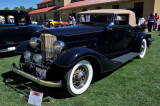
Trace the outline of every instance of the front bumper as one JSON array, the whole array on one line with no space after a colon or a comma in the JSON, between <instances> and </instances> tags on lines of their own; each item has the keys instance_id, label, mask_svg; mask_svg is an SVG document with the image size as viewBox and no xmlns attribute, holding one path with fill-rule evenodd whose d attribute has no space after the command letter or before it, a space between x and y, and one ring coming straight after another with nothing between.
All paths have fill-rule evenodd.
<instances>
[{"instance_id":1,"label":"front bumper","mask_svg":"<svg viewBox=\"0 0 160 106\"><path fill-rule=\"evenodd\" d=\"M50 87L62 87L62 82L61 81L59 82L54 82L42 80L41 79L27 73L22 71L17 68L15 62L14 64L13 62L12 67L13 72L14 72L20 75L33 81L41 85L42 85Z\"/></svg>"}]
</instances>

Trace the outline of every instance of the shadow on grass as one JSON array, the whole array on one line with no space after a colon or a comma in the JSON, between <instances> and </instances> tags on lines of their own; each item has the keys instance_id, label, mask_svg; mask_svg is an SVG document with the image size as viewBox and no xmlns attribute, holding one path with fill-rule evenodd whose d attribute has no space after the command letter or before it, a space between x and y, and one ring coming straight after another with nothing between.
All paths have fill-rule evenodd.
<instances>
[{"instance_id":1,"label":"shadow on grass","mask_svg":"<svg viewBox=\"0 0 160 106\"><path fill-rule=\"evenodd\" d=\"M7 52L5 53L0 53L0 58L12 57L13 56L20 55L14 52Z\"/></svg>"},{"instance_id":2,"label":"shadow on grass","mask_svg":"<svg viewBox=\"0 0 160 106\"><path fill-rule=\"evenodd\" d=\"M29 94L31 90L44 93L43 103L44 102L50 102L50 100L49 99L45 99L45 97L49 97L47 96L57 99L70 98L72 97L68 95L63 89L64 88L54 88L50 87L42 86L23 77L11 71L7 72L2 74L3 80L3 81L5 84L6 85L13 89L17 92L25 96L27 102L28 100ZM112 71L101 74L96 74L96 78L95 76L92 82L92 84L99 81L100 80L105 78L110 75L118 69L122 67L132 61L132 60L128 62L116 69Z\"/></svg>"},{"instance_id":3,"label":"shadow on grass","mask_svg":"<svg viewBox=\"0 0 160 106\"><path fill-rule=\"evenodd\" d=\"M28 100L29 94L31 90L44 93L44 101L42 102L49 102L49 100L45 100L45 97L49 97L48 96L52 97L56 99L69 98L69 96L64 92L62 88L55 88L43 86L31 81L32 80L30 80L19 75L11 71L4 73L1 75L3 77L3 81L5 84L6 85L13 89L17 92L25 96L26 98L26 100Z\"/></svg>"}]
</instances>

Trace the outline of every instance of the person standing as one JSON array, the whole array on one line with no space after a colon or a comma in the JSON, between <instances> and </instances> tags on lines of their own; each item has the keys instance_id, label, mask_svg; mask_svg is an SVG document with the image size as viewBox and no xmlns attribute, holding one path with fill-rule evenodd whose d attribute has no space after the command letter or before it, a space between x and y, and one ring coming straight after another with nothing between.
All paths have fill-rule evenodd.
<instances>
[{"instance_id":1,"label":"person standing","mask_svg":"<svg viewBox=\"0 0 160 106\"><path fill-rule=\"evenodd\" d=\"M72 17L73 25L76 25L76 21L74 17L75 16Z\"/></svg>"},{"instance_id":2,"label":"person standing","mask_svg":"<svg viewBox=\"0 0 160 106\"><path fill-rule=\"evenodd\" d=\"M152 12L148 18L148 31L151 32L152 28L153 25L155 21L155 17L154 16Z\"/></svg>"},{"instance_id":3,"label":"person standing","mask_svg":"<svg viewBox=\"0 0 160 106\"><path fill-rule=\"evenodd\" d=\"M138 24L139 26L144 25L145 20L143 16L141 14L141 16L138 20Z\"/></svg>"},{"instance_id":4,"label":"person standing","mask_svg":"<svg viewBox=\"0 0 160 106\"><path fill-rule=\"evenodd\" d=\"M138 24L143 30L144 32L145 26L145 20L142 14L141 16L138 20Z\"/></svg>"},{"instance_id":5,"label":"person standing","mask_svg":"<svg viewBox=\"0 0 160 106\"><path fill-rule=\"evenodd\" d=\"M153 30L156 30L157 28L159 18L159 14L158 16L156 12L155 14L155 21L153 26Z\"/></svg>"},{"instance_id":6,"label":"person standing","mask_svg":"<svg viewBox=\"0 0 160 106\"><path fill-rule=\"evenodd\" d=\"M69 18L69 25L73 25L72 17L70 15Z\"/></svg>"}]
</instances>

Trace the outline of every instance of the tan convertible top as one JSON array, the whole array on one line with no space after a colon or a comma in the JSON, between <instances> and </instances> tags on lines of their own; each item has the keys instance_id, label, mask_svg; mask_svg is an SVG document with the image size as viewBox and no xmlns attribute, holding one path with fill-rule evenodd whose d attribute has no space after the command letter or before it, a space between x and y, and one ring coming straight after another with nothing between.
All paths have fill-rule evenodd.
<instances>
[{"instance_id":1,"label":"tan convertible top","mask_svg":"<svg viewBox=\"0 0 160 106\"><path fill-rule=\"evenodd\" d=\"M99 9L97 10L91 10L83 12L78 13L81 14L129 14L129 24L132 26L136 26L136 20L135 13L129 10L121 9Z\"/></svg>"}]
</instances>

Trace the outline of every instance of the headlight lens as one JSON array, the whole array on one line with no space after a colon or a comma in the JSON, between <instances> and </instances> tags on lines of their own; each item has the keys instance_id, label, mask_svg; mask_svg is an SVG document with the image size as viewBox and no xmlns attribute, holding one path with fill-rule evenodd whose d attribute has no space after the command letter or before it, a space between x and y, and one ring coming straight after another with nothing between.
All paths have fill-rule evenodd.
<instances>
[{"instance_id":1,"label":"headlight lens","mask_svg":"<svg viewBox=\"0 0 160 106\"><path fill-rule=\"evenodd\" d=\"M31 53L29 51L25 51L27 52L24 52L24 57L25 61L31 61Z\"/></svg>"},{"instance_id":2,"label":"headlight lens","mask_svg":"<svg viewBox=\"0 0 160 106\"><path fill-rule=\"evenodd\" d=\"M53 47L54 51L58 54L61 52L64 47L64 45L65 45L63 41L55 41Z\"/></svg>"},{"instance_id":3,"label":"headlight lens","mask_svg":"<svg viewBox=\"0 0 160 106\"><path fill-rule=\"evenodd\" d=\"M35 63L40 64L42 63L43 57L41 54L35 54L33 57L33 58L35 62Z\"/></svg>"},{"instance_id":4,"label":"headlight lens","mask_svg":"<svg viewBox=\"0 0 160 106\"><path fill-rule=\"evenodd\" d=\"M40 39L35 37L33 37L29 40L31 41L29 42L31 47L34 49L37 47L38 47L39 43L40 43Z\"/></svg>"}]
</instances>

